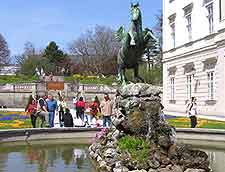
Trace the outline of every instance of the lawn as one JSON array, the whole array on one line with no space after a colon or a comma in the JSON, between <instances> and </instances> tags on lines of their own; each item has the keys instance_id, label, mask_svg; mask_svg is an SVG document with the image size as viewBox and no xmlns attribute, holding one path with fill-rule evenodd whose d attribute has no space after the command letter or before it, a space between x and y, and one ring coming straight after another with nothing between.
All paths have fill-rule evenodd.
<instances>
[{"instance_id":1,"label":"lawn","mask_svg":"<svg viewBox=\"0 0 225 172\"><path fill-rule=\"evenodd\" d=\"M198 120L197 128L201 128L216 129L225 129L225 122L217 121L213 120L199 119ZM174 118L170 118L166 120L170 123L168 124L170 124L176 127L177 128L190 128L190 119L188 118L181 117L178 117Z\"/></svg>"}]
</instances>

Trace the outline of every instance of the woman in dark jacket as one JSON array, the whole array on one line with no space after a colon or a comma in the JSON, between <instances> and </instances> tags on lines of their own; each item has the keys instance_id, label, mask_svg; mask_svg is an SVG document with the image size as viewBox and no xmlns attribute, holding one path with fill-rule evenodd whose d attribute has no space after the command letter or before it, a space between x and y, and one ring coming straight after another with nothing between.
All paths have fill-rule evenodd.
<instances>
[{"instance_id":1,"label":"woman in dark jacket","mask_svg":"<svg viewBox=\"0 0 225 172\"><path fill-rule=\"evenodd\" d=\"M79 101L76 102L76 110L77 118L80 118L83 122L84 120L84 115L85 107L85 103L82 96L81 98L80 96Z\"/></svg>"}]
</instances>

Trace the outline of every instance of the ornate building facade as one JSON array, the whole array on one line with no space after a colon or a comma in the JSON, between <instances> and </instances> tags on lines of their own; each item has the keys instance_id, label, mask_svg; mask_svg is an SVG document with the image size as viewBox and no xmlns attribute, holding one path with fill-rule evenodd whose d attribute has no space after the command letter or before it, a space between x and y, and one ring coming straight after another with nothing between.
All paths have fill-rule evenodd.
<instances>
[{"instance_id":1,"label":"ornate building facade","mask_svg":"<svg viewBox=\"0 0 225 172\"><path fill-rule=\"evenodd\" d=\"M182 1L178 0L163 0L163 17L164 22L163 27L163 101L167 113L185 113L187 104L191 97L196 97L199 109L199 113L203 115L218 115L225 116L225 0L199 0L195 1L191 0Z\"/></svg>"}]
</instances>

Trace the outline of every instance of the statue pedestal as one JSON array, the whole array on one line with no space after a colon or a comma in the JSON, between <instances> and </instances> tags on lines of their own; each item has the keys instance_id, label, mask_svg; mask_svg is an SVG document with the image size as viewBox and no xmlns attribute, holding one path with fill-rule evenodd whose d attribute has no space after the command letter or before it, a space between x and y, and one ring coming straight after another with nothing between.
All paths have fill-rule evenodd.
<instances>
[{"instance_id":1,"label":"statue pedestal","mask_svg":"<svg viewBox=\"0 0 225 172\"><path fill-rule=\"evenodd\" d=\"M175 128L169 125L164 121L160 119L161 104L160 103L160 95L162 92L160 88L148 84L138 83L136 84L130 84L120 88L117 93L117 96L115 102L115 115L113 121L114 126L110 129L103 129L99 134L98 132L96 142L89 147L90 156L96 163L100 171L109 172L113 171L134 172L192 172L190 171L206 172L210 172L208 157L206 153L198 150L193 150L190 146L184 145L177 145L176 142Z\"/></svg>"}]
</instances>

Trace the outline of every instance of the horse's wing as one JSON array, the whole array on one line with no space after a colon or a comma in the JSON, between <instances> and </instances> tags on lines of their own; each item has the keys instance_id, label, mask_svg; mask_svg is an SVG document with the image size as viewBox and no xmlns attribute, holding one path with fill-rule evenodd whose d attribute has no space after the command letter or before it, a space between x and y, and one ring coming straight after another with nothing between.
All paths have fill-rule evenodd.
<instances>
[{"instance_id":1,"label":"horse's wing","mask_svg":"<svg viewBox=\"0 0 225 172\"><path fill-rule=\"evenodd\" d=\"M122 41L122 40L124 37L126 33L125 29L122 25L115 33L115 35L114 33L115 37L118 41Z\"/></svg>"},{"instance_id":2,"label":"horse's wing","mask_svg":"<svg viewBox=\"0 0 225 172\"><path fill-rule=\"evenodd\" d=\"M149 47L158 45L158 40L153 33L152 30L151 30L147 28L145 28L145 30L143 32L144 37L144 41L146 45L145 46L146 48Z\"/></svg>"}]
</instances>

